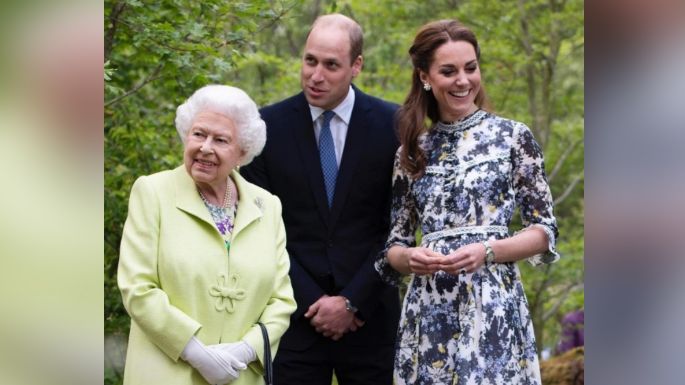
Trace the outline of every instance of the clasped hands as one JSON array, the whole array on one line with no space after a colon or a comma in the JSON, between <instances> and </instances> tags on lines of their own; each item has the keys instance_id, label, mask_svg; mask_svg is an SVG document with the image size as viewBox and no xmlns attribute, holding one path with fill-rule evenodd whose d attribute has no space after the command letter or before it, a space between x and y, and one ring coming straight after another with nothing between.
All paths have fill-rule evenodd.
<instances>
[{"instance_id":1,"label":"clasped hands","mask_svg":"<svg viewBox=\"0 0 685 385\"><path fill-rule=\"evenodd\" d=\"M212 345L204 345L200 340L193 336L182 352L181 357L197 370L209 384L217 384L221 385L229 383L237 379L240 375L239 371L246 369L248 364L256 359L256 353L246 342L242 341L231 343L224 343Z\"/></svg>"},{"instance_id":2,"label":"clasped hands","mask_svg":"<svg viewBox=\"0 0 685 385\"><path fill-rule=\"evenodd\" d=\"M420 275L432 274L440 270L453 275L457 275L463 272L472 273L485 263L485 247L480 243L472 243L459 248L447 255L442 254L425 247L417 247L407 248L403 251L403 255L408 267L411 272Z\"/></svg>"},{"instance_id":3,"label":"clasped hands","mask_svg":"<svg viewBox=\"0 0 685 385\"><path fill-rule=\"evenodd\" d=\"M337 341L346 333L351 331L354 332L364 325L364 322L355 316L355 314L347 310L344 297L323 295L314 303L310 306L304 316L310 319L310 322L317 332L321 333L325 336Z\"/></svg>"}]
</instances>

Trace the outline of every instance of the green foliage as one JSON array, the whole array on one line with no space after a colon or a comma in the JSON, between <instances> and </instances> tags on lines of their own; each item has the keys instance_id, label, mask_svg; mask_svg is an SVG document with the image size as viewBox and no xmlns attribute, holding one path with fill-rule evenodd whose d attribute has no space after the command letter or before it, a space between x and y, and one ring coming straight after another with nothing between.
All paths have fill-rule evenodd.
<instances>
[{"instance_id":1,"label":"green foliage","mask_svg":"<svg viewBox=\"0 0 685 385\"><path fill-rule=\"evenodd\" d=\"M120 375L115 371L111 369L106 369L104 375L104 385L122 385L123 383L123 377Z\"/></svg>"},{"instance_id":2,"label":"green foliage","mask_svg":"<svg viewBox=\"0 0 685 385\"><path fill-rule=\"evenodd\" d=\"M155 2L105 0L105 155L105 305L106 331L126 331L129 323L116 286L116 266L122 227L126 216L128 193L136 177L177 166L181 161L182 150L174 129L174 109L196 89L208 83L232 84L244 89L260 105L270 104L299 91L300 54L311 22L320 14L335 11L354 17L365 28L364 69L355 82L363 91L400 104L408 92L411 67L407 51L418 28L428 21L456 17L475 31L481 45L483 82L498 114L529 124L545 151L546 167L554 197L560 201L554 206L560 229L558 245L562 261L549 267L534 269L521 262L522 273L540 345L553 346L558 335L558 318L566 311L583 305L584 244L583 133L583 76L583 4L582 0L548 1L477 0L371 1L354 0L232 1L209 1L166 0Z\"/></svg>"}]
</instances>

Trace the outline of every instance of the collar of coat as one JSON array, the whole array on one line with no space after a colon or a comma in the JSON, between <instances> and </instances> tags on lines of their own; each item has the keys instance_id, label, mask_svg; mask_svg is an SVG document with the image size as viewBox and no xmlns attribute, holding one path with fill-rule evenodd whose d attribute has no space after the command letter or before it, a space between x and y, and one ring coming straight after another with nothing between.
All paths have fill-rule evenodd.
<instances>
[{"instance_id":1,"label":"collar of coat","mask_svg":"<svg viewBox=\"0 0 685 385\"><path fill-rule=\"evenodd\" d=\"M233 232L233 238L251 223L262 217L264 209L263 205L263 201L255 186L246 181L236 170L232 170L231 176L237 187L239 199L239 205L237 210ZM183 165L174 170L176 193L176 207L181 210L202 220L213 226L215 226L210 214L199 195L195 184Z\"/></svg>"}]
</instances>

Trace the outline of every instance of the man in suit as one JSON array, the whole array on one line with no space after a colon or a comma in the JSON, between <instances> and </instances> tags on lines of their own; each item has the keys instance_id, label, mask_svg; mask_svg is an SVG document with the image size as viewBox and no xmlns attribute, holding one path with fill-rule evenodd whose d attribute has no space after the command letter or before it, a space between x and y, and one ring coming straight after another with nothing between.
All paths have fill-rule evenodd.
<instances>
[{"instance_id":1,"label":"man in suit","mask_svg":"<svg viewBox=\"0 0 685 385\"><path fill-rule=\"evenodd\" d=\"M298 307L282 340L274 365L274 376L276 385L330 385L333 371L341 385L370 384L378 385L391 384L395 337L399 316L399 291L382 282L373 267L374 259L383 246L388 234L393 160L398 144L394 128L395 105L365 94L351 84L362 68L362 29L353 19L339 14L320 16L312 26L305 45L301 73L301 93L262 109L261 114L267 125L267 142L262 154L240 171L246 178L281 198L291 265L290 274Z\"/></svg>"}]
</instances>

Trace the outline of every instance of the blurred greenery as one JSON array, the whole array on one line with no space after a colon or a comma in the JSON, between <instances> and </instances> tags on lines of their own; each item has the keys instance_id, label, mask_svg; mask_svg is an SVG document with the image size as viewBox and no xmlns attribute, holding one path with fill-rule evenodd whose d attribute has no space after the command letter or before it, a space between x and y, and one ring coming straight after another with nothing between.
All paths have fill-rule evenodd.
<instances>
[{"instance_id":1,"label":"blurred greenery","mask_svg":"<svg viewBox=\"0 0 685 385\"><path fill-rule=\"evenodd\" d=\"M104 381L104 385L119 385L123 384L123 376L122 376L115 370L111 368L105 368Z\"/></svg>"},{"instance_id":2,"label":"blurred greenery","mask_svg":"<svg viewBox=\"0 0 685 385\"><path fill-rule=\"evenodd\" d=\"M481 43L483 83L498 114L524 122L532 129L543 148L560 230L558 247L563 257L559 263L541 268L520 264L540 349L554 346L558 338L559 319L566 312L584 305L584 244L584 28L583 0L542 1L484 0L365 1L361 0L334 1L308 0L203 1L165 0L154 2L105 0L105 258L104 273L105 297L105 332L127 332L129 319L122 305L116 282L118 252L130 188L136 177L177 166L182 161L182 149L174 128L175 108L196 89L208 83L230 84L242 88L261 106L273 103L299 91L300 54L310 23L321 13L338 12L351 16L363 26L365 36L364 69L355 82L363 91L401 104L408 91L411 68L407 51L418 28L428 21L446 18L457 18L473 29Z\"/></svg>"}]
</instances>

